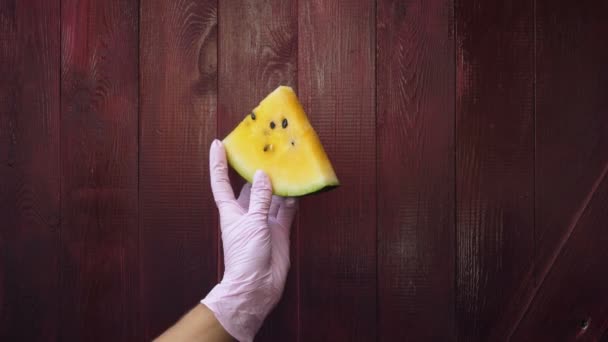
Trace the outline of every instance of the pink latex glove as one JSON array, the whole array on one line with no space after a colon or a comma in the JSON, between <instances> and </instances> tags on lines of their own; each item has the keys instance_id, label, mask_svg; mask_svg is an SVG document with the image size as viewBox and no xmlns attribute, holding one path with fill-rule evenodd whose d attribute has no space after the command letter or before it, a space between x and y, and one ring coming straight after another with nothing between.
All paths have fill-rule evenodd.
<instances>
[{"instance_id":1,"label":"pink latex glove","mask_svg":"<svg viewBox=\"0 0 608 342\"><path fill-rule=\"evenodd\" d=\"M210 174L212 191L220 214L220 221L223 244L225 270L223 279L201 302L210 309L227 332L239 341L246 342L252 341L263 321L279 300L282 294L290 265L289 254L289 242L290 228L296 209L296 199L273 196L269 178L261 171L256 172L252 187L248 184L244 186L237 201L230 185L225 151L221 142L215 139L210 150Z\"/></svg>"}]
</instances>

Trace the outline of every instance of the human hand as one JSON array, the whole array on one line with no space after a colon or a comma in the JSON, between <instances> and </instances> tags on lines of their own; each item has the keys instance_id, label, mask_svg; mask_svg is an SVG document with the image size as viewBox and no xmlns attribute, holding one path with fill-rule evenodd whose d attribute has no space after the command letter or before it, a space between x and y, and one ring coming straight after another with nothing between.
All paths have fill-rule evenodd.
<instances>
[{"instance_id":1,"label":"human hand","mask_svg":"<svg viewBox=\"0 0 608 342\"><path fill-rule=\"evenodd\" d=\"M210 150L210 174L212 191L220 214L220 222L223 245L225 270L223 279L201 302L210 309L227 332L238 340L245 342L252 341L265 318L278 302L282 294L290 265L289 254L289 241L290 229L296 210L296 198L284 198L272 195L272 188L269 178L261 170L255 173L253 185L246 184L236 200L228 176L228 167L224 148L220 141L214 140Z\"/></svg>"}]
</instances>

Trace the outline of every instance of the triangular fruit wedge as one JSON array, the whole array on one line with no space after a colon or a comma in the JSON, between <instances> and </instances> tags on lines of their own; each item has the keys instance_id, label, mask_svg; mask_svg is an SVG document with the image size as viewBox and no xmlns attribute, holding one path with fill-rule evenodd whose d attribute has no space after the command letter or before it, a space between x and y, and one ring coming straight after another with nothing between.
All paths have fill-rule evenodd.
<instances>
[{"instance_id":1,"label":"triangular fruit wedge","mask_svg":"<svg viewBox=\"0 0 608 342\"><path fill-rule=\"evenodd\" d=\"M295 93L290 87L280 86L266 97L223 141L226 150L228 161L237 172L248 181L252 182L254 174L258 169L265 171L269 175L272 185L274 194L282 196L300 196L316 192L339 185L339 181L316 133L310 123Z\"/></svg>"}]
</instances>

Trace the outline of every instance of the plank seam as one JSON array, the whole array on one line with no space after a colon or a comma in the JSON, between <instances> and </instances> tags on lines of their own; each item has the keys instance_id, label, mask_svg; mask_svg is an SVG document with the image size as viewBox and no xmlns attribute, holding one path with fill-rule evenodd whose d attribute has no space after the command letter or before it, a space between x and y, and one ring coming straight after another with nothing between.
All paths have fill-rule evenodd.
<instances>
[{"instance_id":1,"label":"plank seam","mask_svg":"<svg viewBox=\"0 0 608 342\"><path fill-rule=\"evenodd\" d=\"M59 253L57 262L58 264L58 288L57 292L58 302L58 325L57 338L61 341L61 330L63 291L61 291L63 277L63 273L61 252L63 248L62 238L63 224L63 205L62 196L63 184L62 137L62 106L63 102L62 95L63 73L62 75L63 50L62 17L63 0L59 0L59 16L58 20L59 26L59 61L58 65L59 71L59 75L58 79L59 85L59 103L58 126L59 154L59 192L58 196L59 202L59 210L58 243Z\"/></svg>"},{"instance_id":2,"label":"plank seam","mask_svg":"<svg viewBox=\"0 0 608 342\"><path fill-rule=\"evenodd\" d=\"M378 254L380 243L380 228L378 211L378 199L381 195L378 191L378 175L380 154L378 144L378 51L378 0L374 1L374 2L374 35L376 39L374 46L374 55L375 59L373 63L374 67L374 141L376 154L375 163L375 181L374 183L376 195L375 201L376 227L376 286L375 290L376 294L376 341L378 341L380 336L380 294L378 289L380 268L380 258Z\"/></svg>"},{"instance_id":3,"label":"plank seam","mask_svg":"<svg viewBox=\"0 0 608 342\"><path fill-rule=\"evenodd\" d=\"M141 92L141 30L141 10L142 12L141 0L138 0L138 7L137 30L137 48L137 69L138 75L137 80L138 84L137 87L138 91L137 98L137 149L137 229L137 235L138 239L137 244L137 265L139 272L137 281L138 281L139 294L138 294L140 305L145 303L142 286L143 270L143 265L141 253L142 248L141 217L140 178L141 180ZM147 310L139 310L137 320L138 330L142 333L145 331L144 326L144 312ZM147 339L147 334L143 334Z\"/></svg>"},{"instance_id":4,"label":"plank seam","mask_svg":"<svg viewBox=\"0 0 608 342\"><path fill-rule=\"evenodd\" d=\"M454 276L453 283L454 289L453 310L454 340L458 340L457 308L458 288L458 207L457 166L457 149L458 145L457 140L457 97L458 86L457 77L458 72L457 65L457 46L456 42L458 25L457 26L456 5L456 0L452 0L452 9L453 31L452 35L453 41L453 77L454 86L453 93L454 97L453 108L453 192L453 226L454 230L453 234L454 262Z\"/></svg>"},{"instance_id":5,"label":"plank seam","mask_svg":"<svg viewBox=\"0 0 608 342\"><path fill-rule=\"evenodd\" d=\"M301 305L300 270L300 254L301 250L300 227L300 212L298 211L296 218L296 269L296 342L301 342ZM299 0L295 0L295 15L296 23L295 27L296 35L296 50L295 54L296 59L295 80L296 91L300 93L299 78L299 70L300 66L299 55L299 47L300 35L299 28L300 16L299 18L300 11L299 4L300 6Z\"/></svg>"},{"instance_id":6,"label":"plank seam","mask_svg":"<svg viewBox=\"0 0 608 342\"><path fill-rule=\"evenodd\" d=\"M537 29L536 0L533 0L533 81L533 160L533 185L532 189L533 207L533 255L532 272L533 286L536 286L538 282L537 267L538 269L538 252L537 219L537 200L536 191L537 169L537 92Z\"/></svg>"}]
</instances>

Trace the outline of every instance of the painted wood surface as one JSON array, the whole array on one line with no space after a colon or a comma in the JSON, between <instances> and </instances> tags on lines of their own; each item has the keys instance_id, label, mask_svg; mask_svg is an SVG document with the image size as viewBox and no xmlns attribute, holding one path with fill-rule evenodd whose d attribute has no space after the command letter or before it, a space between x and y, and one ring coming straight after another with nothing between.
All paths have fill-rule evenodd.
<instances>
[{"instance_id":1,"label":"painted wood surface","mask_svg":"<svg viewBox=\"0 0 608 342\"><path fill-rule=\"evenodd\" d=\"M608 87L606 1L518 0L504 3L463 0L396 1L392 0L251 1L203 0L160 1L156 0L0 0L0 341L152 340L202 298L224 273L217 216L208 181L208 148L213 139L223 137L269 92L281 83L294 87L343 184L336 190L303 198L291 237L291 269L283 298L257 335L257 341L560 340L608 340L607 224L608 182ZM235 188L244 182L232 172Z\"/></svg>"},{"instance_id":2,"label":"painted wood surface","mask_svg":"<svg viewBox=\"0 0 608 342\"><path fill-rule=\"evenodd\" d=\"M60 194L60 62L60 1L33 1L29 3L1 1L0 7L0 340L35 340L56 339L58 335L59 284Z\"/></svg>"},{"instance_id":3,"label":"painted wood surface","mask_svg":"<svg viewBox=\"0 0 608 342\"><path fill-rule=\"evenodd\" d=\"M300 336L302 341L368 341L376 338L376 207L375 88L374 75L375 53L374 6L373 1L342 0L338 1L299 2L298 90L300 99L328 154L341 181L341 187L334 191L302 200L299 220L300 310L301 329Z\"/></svg>"},{"instance_id":4,"label":"painted wood surface","mask_svg":"<svg viewBox=\"0 0 608 342\"><path fill-rule=\"evenodd\" d=\"M534 51L534 7L532 1L522 0L500 3L457 0L455 8L456 26L456 242L456 314L458 338L465 340L504 340L513 322L513 313L519 307L532 279L527 273L534 256Z\"/></svg>"},{"instance_id":5,"label":"painted wood surface","mask_svg":"<svg viewBox=\"0 0 608 342\"><path fill-rule=\"evenodd\" d=\"M59 340L120 340L137 339L139 335L137 323L139 282L137 245L138 149L137 133L138 129L138 47L138 1L65 1L61 4L61 226L60 285Z\"/></svg>"},{"instance_id":6,"label":"painted wood surface","mask_svg":"<svg viewBox=\"0 0 608 342\"><path fill-rule=\"evenodd\" d=\"M606 273L599 270L608 268L608 260L600 251L599 243L605 246L606 213L605 175L608 164L608 122L607 117L608 99L604 95L608 86L608 48L602 37L608 34L608 27L601 13L608 11L608 4L603 1L586 1L573 6L565 1L537 0L536 5L536 160L535 164L536 252L537 269L535 286L526 296L526 301L519 312L516 339L538 339L541 335L551 340L566 339L598 340L604 330L608 329L604 308L608 307L608 292L599 289L606 289Z\"/></svg>"},{"instance_id":7,"label":"painted wood surface","mask_svg":"<svg viewBox=\"0 0 608 342\"><path fill-rule=\"evenodd\" d=\"M213 0L195 2L183 1L142 1L140 10L139 49L140 100L139 133L139 253L141 320L141 329L146 340L151 340L196 304L217 282L218 221L208 179L208 149L217 132L217 2Z\"/></svg>"},{"instance_id":8,"label":"painted wood surface","mask_svg":"<svg viewBox=\"0 0 608 342\"><path fill-rule=\"evenodd\" d=\"M377 152L378 298L378 340L439 340L446 341L454 339L454 267L455 263L454 242L454 94L455 88L453 19L452 2L440 0L436 1L379 1L377 5Z\"/></svg>"}]
</instances>

